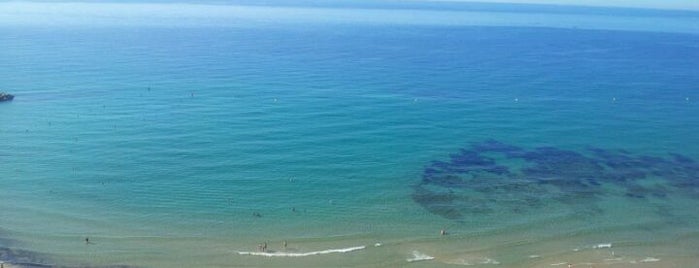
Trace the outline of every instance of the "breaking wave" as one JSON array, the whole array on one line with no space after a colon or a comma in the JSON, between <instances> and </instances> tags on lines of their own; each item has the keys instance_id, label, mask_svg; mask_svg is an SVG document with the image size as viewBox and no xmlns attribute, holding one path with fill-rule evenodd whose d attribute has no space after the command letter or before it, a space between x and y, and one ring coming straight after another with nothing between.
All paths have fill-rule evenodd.
<instances>
[{"instance_id":1,"label":"breaking wave","mask_svg":"<svg viewBox=\"0 0 699 268\"><path fill-rule=\"evenodd\" d=\"M337 249L330 249L318 251L304 252L242 252L244 251L236 252L240 255L251 255L255 256L276 257L305 257L309 256L326 254L337 253L346 253L354 251L361 250L366 248L366 246L358 246L354 247L345 248Z\"/></svg>"}]
</instances>

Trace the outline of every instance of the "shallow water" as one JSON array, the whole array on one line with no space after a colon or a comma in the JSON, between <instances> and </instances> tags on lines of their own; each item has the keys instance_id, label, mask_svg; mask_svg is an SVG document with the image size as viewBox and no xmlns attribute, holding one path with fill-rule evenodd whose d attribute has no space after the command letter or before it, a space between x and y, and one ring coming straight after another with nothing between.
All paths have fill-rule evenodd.
<instances>
[{"instance_id":1,"label":"shallow water","mask_svg":"<svg viewBox=\"0 0 699 268\"><path fill-rule=\"evenodd\" d=\"M0 103L0 253L0 261L95 266L123 265L152 267L311 266L436 266L445 264L514 267L564 267L551 264L570 263L614 267L683 267L696 262L699 245L698 213L699 108L698 35L691 33L595 30L539 27L501 27L462 25L410 25L391 23L323 23L307 21L290 25L283 23L183 26L0 26L0 88L18 96L11 103ZM267 240L271 256L245 255ZM428 177L441 162L453 177Z\"/></svg>"}]
</instances>

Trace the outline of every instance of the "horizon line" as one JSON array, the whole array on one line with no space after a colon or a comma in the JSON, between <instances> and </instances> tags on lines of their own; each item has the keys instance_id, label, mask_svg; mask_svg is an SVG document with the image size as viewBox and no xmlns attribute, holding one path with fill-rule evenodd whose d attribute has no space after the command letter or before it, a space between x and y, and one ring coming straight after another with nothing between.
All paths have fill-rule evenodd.
<instances>
[{"instance_id":1,"label":"horizon line","mask_svg":"<svg viewBox=\"0 0 699 268\"><path fill-rule=\"evenodd\" d=\"M329 2L321 2L313 0L304 0L292 1L288 0L266 1L262 2L251 0L213 0L205 1L155 0L143 1L129 0L125 1L109 0L102 1L76 0L57 1L51 0L37 0L21 1L15 0L13 1L0 1L0 4L14 3L79 4L97 5L102 4L121 4L126 5L139 4L172 5L184 4L202 6L229 6L304 7L346 8L387 9L417 9L424 8L429 9L452 10L456 8L460 11L470 11L516 12L537 11L547 13L590 13L610 11L632 11L640 13L653 12L683 13L689 15L699 15L699 6L683 8L665 7L612 5L552 3L544 2L518 2L514 0L471 1L467 0L381 0L377 1L359 0L345 0ZM513 7L524 8L527 10L509 9Z\"/></svg>"}]
</instances>

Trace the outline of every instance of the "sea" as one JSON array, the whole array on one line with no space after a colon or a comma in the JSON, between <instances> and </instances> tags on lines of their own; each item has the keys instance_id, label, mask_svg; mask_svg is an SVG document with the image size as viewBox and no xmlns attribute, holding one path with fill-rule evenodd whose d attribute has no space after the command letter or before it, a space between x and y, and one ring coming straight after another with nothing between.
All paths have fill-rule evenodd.
<instances>
[{"instance_id":1,"label":"sea","mask_svg":"<svg viewBox=\"0 0 699 268\"><path fill-rule=\"evenodd\" d=\"M0 103L0 260L7 267L621 267L699 267L699 23L699 12L694 11L417 1L260 2L160 3L126 2L0 2L0 91L16 95L13 101Z\"/></svg>"}]
</instances>

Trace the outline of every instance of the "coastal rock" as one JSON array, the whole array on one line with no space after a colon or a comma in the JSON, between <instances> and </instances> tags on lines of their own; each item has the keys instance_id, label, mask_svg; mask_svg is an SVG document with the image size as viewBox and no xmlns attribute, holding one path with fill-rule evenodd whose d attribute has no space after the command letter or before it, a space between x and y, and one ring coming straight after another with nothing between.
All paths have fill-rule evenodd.
<instances>
[{"instance_id":1,"label":"coastal rock","mask_svg":"<svg viewBox=\"0 0 699 268\"><path fill-rule=\"evenodd\" d=\"M0 102L9 101L10 101L14 99L14 96L10 94L2 93L0 93Z\"/></svg>"}]
</instances>

